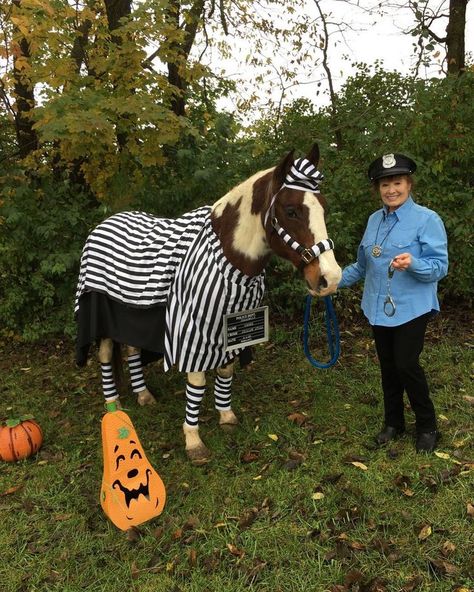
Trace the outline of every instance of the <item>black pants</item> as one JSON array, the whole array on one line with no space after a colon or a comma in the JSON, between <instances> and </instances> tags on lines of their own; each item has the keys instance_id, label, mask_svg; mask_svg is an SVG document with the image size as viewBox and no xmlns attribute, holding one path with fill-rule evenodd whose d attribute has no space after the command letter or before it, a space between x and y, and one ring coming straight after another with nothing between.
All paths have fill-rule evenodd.
<instances>
[{"instance_id":1,"label":"black pants","mask_svg":"<svg viewBox=\"0 0 474 592\"><path fill-rule=\"evenodd\" d=\"M429 395L429 390L423 368L419 365L419 357L423 349L426 327L431 314L430 312L404 324L394 327L372 326L373 333L380 365L384 400L385 424L403 430L405 426L404 413L403 394L405 390L416 418L416 432L427 432L436 430L436 419L434 407Z\"/></svg>"}]
</instances>

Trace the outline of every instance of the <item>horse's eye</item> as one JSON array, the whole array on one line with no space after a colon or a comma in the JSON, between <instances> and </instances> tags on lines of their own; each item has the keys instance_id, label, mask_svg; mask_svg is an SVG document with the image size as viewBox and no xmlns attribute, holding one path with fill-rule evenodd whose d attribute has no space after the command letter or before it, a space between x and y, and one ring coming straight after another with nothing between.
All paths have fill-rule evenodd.
<instances>
[{"instance_id":1,"label":"horse's eye","mask_svg":"<svg viewBox=\"0 0 474 592\"><path fill-rule=\"evenodd\" d=\"M295 219L298 218L298 214L297 210L293 207L286 207L285 210L287 217L291 219Z\"/></svg>"}]
</instances>

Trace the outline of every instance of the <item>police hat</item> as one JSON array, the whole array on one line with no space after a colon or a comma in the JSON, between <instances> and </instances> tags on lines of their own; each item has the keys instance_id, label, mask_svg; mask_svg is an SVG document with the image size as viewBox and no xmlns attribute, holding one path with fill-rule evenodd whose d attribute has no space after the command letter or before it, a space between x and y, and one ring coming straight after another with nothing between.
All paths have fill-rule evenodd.
<instances>
[{"instance_id":1,"label":"police hat","mask_svg":"<svg viewBox=\"0 0 474 592\"><path fill-rule=\"evenodd\" d=\"M399 153L389 153L378 158L371 163L368 170L368 176L372 182L384 177L407 174L411 174L415 172L417 167L416 163L408 157Z\"/></svg>"}]
</instances>

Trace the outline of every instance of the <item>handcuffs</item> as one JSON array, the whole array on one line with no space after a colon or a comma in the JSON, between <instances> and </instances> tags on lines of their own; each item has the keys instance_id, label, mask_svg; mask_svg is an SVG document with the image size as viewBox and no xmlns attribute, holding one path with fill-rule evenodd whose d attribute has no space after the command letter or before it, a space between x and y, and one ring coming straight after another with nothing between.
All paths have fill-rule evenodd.
<instances>
[{"instance_id":1,"label":"handcuffs","mask_svg":"<svg viewBox=\"0 0 474 592\"><path fill-rule=\"evenodd\" d=\"M389 264L388 268L387 283L387 294L383 306L383 310L386 316L390 317L394 316L396 310L396 306L394 301L391 295L391 281L394 275L395 270L392 265L394 260L392 259Z\"/></svg>"}]
</instances>

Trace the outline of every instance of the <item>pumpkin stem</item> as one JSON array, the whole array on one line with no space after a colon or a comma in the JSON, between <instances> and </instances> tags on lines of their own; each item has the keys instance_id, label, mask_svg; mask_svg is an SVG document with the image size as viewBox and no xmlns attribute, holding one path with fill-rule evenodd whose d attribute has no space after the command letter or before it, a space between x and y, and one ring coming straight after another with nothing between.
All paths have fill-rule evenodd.
<instances>
[{"instance_id":1,"label":"pumpkin stem","mask_svg":"<svg viewBox=\"0 0 474 592\"><path fill-rule=\"evenodd\" d=\"M5 423L6 426L11 428L15 427L21 423L21 422L20 418L8 418Z\"/></svg>"},{"instance_id":2,"label":"pumpkin stem","mask_svg":"<svg viewBox=\"0 0 474 592\"><path fill-rule=\"evenodd\" d=\"M21 424L23 422L29 420L34 419L34 416L30 414L26 414L28 415L20 415L22 416L12 418L8 418L5 423L6 426L11 428Z\"/></svg>"}]
</instances>

